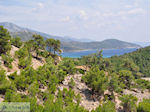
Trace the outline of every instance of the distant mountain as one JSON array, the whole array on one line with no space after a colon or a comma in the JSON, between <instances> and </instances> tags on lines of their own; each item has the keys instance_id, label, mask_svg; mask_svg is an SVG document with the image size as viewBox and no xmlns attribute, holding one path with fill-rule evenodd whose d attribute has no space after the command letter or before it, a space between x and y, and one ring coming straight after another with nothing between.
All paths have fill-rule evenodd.
<instances>
[{"instance_id":1,"label":"distant mountain","mask_svg":"<svg viewBox=\"0 0 150 112\"><path fill-rule=\"evenodd\" d=\"M74 38L64 37L57 36L51 35L44 33L36 31L26 28L21 27L12 23L6 22L0 22L0 25L5 27L7 30L8 28L8 30L13 37L20 36L23 41L27 41L27 40L31 39L33 34L39 34L45 38L45 39L50 38L59 39L57 40L63 41L67 41L65 42L72 41L76 41Z\"/></svg>"},{"instance_id":2,"label":"distant mountain","mask_svg":"<svg viewBox=\"0 0 150 112\"><path fill-rule=\"evenodd\" d=\"M44 37L44 39L51 38L57 39L61 41L61 47L63 51L76 51L81 50L96 49L100 50L101 49L115 49L132 48L138 48L142 46L135 44L114 39L108 39L103 41L99 41L91 42L90 40L86 39L82 40L84 39L78 39L66 36L65 37L55 36L40 32L36 31L26 28L21 27L16 25L12 23L6 22L1 22L0 25L4 26L10 33L13 37L19 36L24 41L30 40L31 39L33 34L38 34Z\"/></svg>"},{"instance_id":3,"label":"distant mountain","mask_svg":"<svg viewBox=\"0 0 150 112\"><path fill-rule=\"evenodd\" d=\"M95 49L99 50L104 49L117 49L132 48L139 48L142 46L135 44L131 43L122 41L115 39L108 39L103 41L97 42L99 41L93 42L70 42L72 43L64 42L63 41L62 46L66 47L67 46L69 48L73 48L84 49L88 50L86 49Z\"/></svg>"},{"instance_id":4,"label":"distant mountain","mask_svg":"<svg viewBox=\"0 0 150 112\"><path fill-rule=\"evenodd\" d=\"M143 47L145 47L150 46L150 42L132 42L139 45Z\"/></svg>"}]
</instances>

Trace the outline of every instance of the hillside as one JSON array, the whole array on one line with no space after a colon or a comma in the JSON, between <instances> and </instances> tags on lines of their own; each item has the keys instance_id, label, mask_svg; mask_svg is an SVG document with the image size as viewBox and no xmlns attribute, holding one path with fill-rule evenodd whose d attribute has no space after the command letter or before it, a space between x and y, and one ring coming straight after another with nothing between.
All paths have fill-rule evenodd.
<instances>
[{"instance_id":1,"label":"hillside","mask_svg":"<svg viewBox=\"0 0 150 112\"><path fill-rule=\"evenodd\" d=\"M140 67L139 69L139 65L143 66L143 70L148 69L144 66L149 66L149 48L144 48L132 53L121 56L115 56L111 58L102 58L101 52L88 56L83 57L79 59L65 58L60 57L55 53L60 51L60 42L56 40L48 38L46 42L42 37L38 35L34 35L33 40L27 42L23 42L19 40L12 39L7 30L0 26L0 69L0 108L3 104L2 102L30 102L30 108L29 108L31 112L149 112L150 108L150 83L148 77L143 78L141 74L142 72ZM46 46L54 49L49 51L45 50ZM141 59L139 62L137 59L136 54ZM49 44L53 42L53 45ZM138 61L138 63L133 62Z\"/></svg>"},{"instance_id":2,"label":"hillside","mask_svg":"<svg viewBox=\"0 0 150 112\"><path fill-rule=\"evenodd\" d=\"M137 51L124 55L124 57L128 57L132 59L135 64L139 66L141 74L142 72L144 76L149 76L150 78L150 60L149 62L150 58L150 46L143 48L137 50Z\"/></svg>"},{"instance_id":3,"label":"hillside","mask_svg":"<svg viewBox=\"0 0 150 112\"><path fill-rule=\"evenodd\" d=\"M136 44L130 43L127 42L114 39L110 39L102 41L88 42L86 42L90 40L85 40L83 43L83 40L79 39L77 39L69 37L65 37L55 36L40 32L32 30L25 28L20 27L12 23L5 22L1 22L3 23L0 23L0 25L4 26L10 33L13 37L19 36L24 41L30 40L31 39L33 34L39 34L45 38L43 39L52 38L57 39L61 41L61 48L64 52L71 51L87 50L90 49L115 49L132 48L138 48L142 46Z\"/></svg>"}]
</instances>

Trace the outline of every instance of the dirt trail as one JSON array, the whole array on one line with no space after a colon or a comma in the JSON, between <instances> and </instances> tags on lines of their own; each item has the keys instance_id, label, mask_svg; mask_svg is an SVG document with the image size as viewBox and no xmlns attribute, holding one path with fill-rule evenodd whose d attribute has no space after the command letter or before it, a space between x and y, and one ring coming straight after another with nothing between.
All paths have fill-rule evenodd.
<instances>
[{"instance_id":1,"label":"dirt trail","mask_svg":"<svg viewBox=\"0 0 150 112\"><path fill-rule=\"evenodd\" d=\"M80 94L81 98L81 102L80 105L84 107L86 109L90 111L97 108L100 104L99 101L100 101L99 98L93 97L93 95L91 89L87 87L87 85L81 81L82 74L76 74L74 75L70 76L72 75L67 76L63 82L63 84L59 85L58 89L59 88L61 90L63 90L63 88L67 88L68 90L69 86L68 84L70 81L72 77L73 81L74 79L75 85L73 89L75 92L75 94Z\"/></svg>"}]
</instances>

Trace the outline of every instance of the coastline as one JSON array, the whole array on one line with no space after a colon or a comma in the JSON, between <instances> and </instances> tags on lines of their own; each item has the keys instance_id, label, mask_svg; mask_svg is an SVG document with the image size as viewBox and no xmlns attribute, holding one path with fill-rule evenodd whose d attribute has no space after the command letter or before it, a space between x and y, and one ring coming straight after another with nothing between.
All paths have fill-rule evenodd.
<instances>
[{"instance_id":1,"label":"coastline","mask_svg":"<svg viewBox=\"0 0 150 112\"><path fill-rule=\"evenodd\" d=\"M96 50L94 51L107 50L118 50L131 49L139 49L143 47L127 47L125 48L116 48L104 49L106 48L100 49L90 49L76 50L64 51L61 53L67 53L80 52L87 51L91 51Z\"/></svg>"}]
</instances>

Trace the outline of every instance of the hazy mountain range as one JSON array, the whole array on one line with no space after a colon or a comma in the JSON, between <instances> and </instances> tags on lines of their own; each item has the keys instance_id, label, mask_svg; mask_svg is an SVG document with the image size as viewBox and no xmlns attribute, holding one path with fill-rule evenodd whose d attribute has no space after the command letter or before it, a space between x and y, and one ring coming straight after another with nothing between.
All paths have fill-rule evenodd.
<instances>
[{"instance_id":1,"label":"hazy mountain range","mask_svg":"<svg viewBox=\"0 0 150 112\"><path fill-rule=\"evenodd\" d=\"M143 47L145 47L150 46L150 42L132 42L139 45Z\"/></svg>"},{"instance_id":2,"label":"hazy mountain range","mask_svg":"<svg viewBox=\"0 0 150 112\"><path fill-rule=\"evenodd\" d=\"M137 48L141 47L140 45L132 43L122 41L114 39L109 39L102 41L94 41L94 42L90 40L86 39L78 39L66 36L64 37L59 36L55 36L44 33L37 31L36 31L26 28L21 27L12 23L6 22L0 22L0 25L4 26L10 33L13 37L19 36L23 41L27 41L27 40L31 39L33 34L39 34L45 38L43 39L52 38L57 39L61 41L61 47L63 50L64 51L75 51L80 50L97 49L115 49L132 48Z\"/></svg>"}]
</instances>

